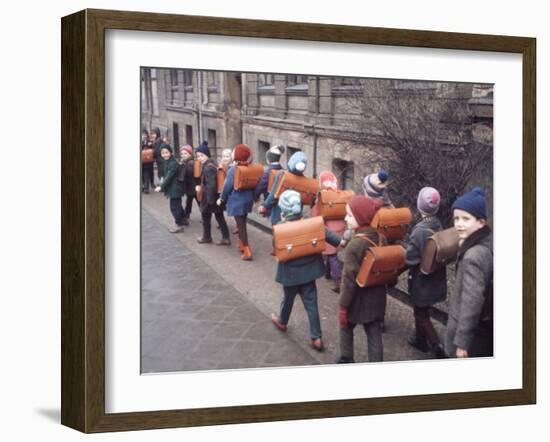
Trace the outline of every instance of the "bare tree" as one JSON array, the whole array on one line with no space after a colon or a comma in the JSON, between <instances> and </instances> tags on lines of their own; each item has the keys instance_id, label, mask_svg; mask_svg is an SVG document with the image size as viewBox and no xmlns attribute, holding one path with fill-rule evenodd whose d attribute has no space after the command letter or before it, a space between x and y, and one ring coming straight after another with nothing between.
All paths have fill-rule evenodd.
<instances>
[{"instance_id":1,"label":"bare tree","mask_svg":"<svg viewBox=\"0 0 550 442\"><path fill-rule=\"evenodd\" d=\"M380 166L389 170L391 181L391 200L397 206L416 207L416 198L419 190L425 186L435 187L443 197L439 212L443 222L448 224L450 217L450 207L457 196L466 190L473 177L485 177L488 183L492 183L492 142L479 142L472 135L472 117L464 91L457 93L460 87L467 88L472 86L445 83L409 82L394 80L370 80L361 80L362 87L354 94L349 96L349 105L357 117L348 121L353 144L369 146L378 145L374 153Z\"/></svg>"}]
</instances>

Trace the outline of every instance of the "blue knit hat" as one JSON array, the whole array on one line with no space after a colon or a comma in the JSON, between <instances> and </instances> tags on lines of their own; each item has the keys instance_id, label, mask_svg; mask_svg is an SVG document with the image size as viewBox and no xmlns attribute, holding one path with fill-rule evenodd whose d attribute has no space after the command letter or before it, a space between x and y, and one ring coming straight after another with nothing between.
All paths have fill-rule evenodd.
<instances>
[{"instance_id":1,"label":"blue knit hat","mask_svg":"<svg viewBox=\"0 0 550 442\"><path fill-rule=\"evenodd\" d=\"M302 207L300 195L299 193L293 190L286 190L279 196L278 204L282 212L285 217L291 217L301 215L302 211Z\"/></svg>"},{"instance_id":2,"label":"blue knit hat","mask_svg":"<svg viewBox=\"0 0 550 442\"><path fill-rule=\"evenodd\" d=\"M302 175L305 170L307 166L307 157L304 152L298 151L293 154L290 158L288 162L288 170L295 174Z\"/></svg>"},{"instance_id":3,"label":"blue knit hat","mask_svg":"<svg viewBox=\"0 0 550 442\"><path fill-rule=\"evenodd\" d=\"M372 198L379 198L383 197L389 175L385 170L381 170L377 173L374 173L366 176L363 181L363 189L366 195Z\"/></svg>"},{"instance_id":4,"label":"blue knit hat","mask_svg":"<svg viewBox=\"0 0 550 442\"><path fill-rule=\"evenodd\" d=\"M202 153L209 157L211 156L208 146L208 142L207 141L203 141L196 149L196 153Z\"/></svg>"},{"instance_id":5,"label":"blue knit hat","mask_svg":"<svg viewBox=\"0 0 550 442\"><path fill-rule=\"evenodd\" d=\"M482 188L478 187L474 187L471 191L457 198L453 204L450 210L459 209L464 210L472 215L478 219L487 219L486 212L485 198L485 194Z\"/></svg>"}]
</instances>

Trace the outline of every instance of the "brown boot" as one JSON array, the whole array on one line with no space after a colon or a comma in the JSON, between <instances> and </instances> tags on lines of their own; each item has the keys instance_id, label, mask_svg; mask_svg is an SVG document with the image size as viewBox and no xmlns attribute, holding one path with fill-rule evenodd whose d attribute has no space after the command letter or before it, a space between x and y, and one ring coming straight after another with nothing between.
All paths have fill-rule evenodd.
<instances>
[{"instance_id":1,"label":"brown boot","mask_svg":"<svg viewBox=\"0 0 550 442\"><path fill-rule=\"evenodd\" d=\"M239 239L237 242L237 247L240 252L243 253L244 247L243 242Z\"/></svg>"},{"instance_id":2,"label":"brown boot","mask_svg":"<svg viewBox=\"0 0 550 442\"><path fill-rule=\"evenodd\" d=\"M241 259L246 261L251 260L252 260L252 252L249 246L247 245L248 246L243 246L243 251L242 249L243 255L242 253Z\"/></svg>"}]
</instances>

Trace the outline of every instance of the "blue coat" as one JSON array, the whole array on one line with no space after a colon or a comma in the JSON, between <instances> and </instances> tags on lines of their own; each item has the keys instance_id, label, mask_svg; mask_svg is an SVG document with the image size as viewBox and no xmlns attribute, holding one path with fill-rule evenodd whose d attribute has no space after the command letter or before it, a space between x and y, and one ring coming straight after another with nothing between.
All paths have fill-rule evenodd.
<instances>
[{"instance_id":1,"label":"blue coat","mask_svg":"<svg viewBox=\"0 0 550 442\"><path fill-rule=\"evenodd\" d=\"M281 163L275 162L277 163L272 163L268 164L264 171L261 179L254 191L254 198L255 202L262 194L265 201L269 193L268 190L269 177L271 170L281 170L282 168Z\"/></svg>"},{"instance_id":2,"label":"blue coat","mask_svg":"<svg viewBox=\"0 0 550 442\"><path fill-rule=\"evenodd\" d=\"M278 204L278 198L275 197L273 192L269 192L267 197L264 201L263 206L265 208L269 211L271 211L271 215L270 218L272 225L278 224L281 220L281 210ZM285 172L281 170L281 172L278 172L274 180L272 190L276 189L282 176Z\"/></svg>"},{"instance_id":3,"label":"blue coat","mask_svg":"<svg viewBox=\"0 0 550 442\"><path fill-rule=\"evenodd\" d=\"M228 171L227 175L220 198L226 204L227 210L227 214L230 216L244 216L251 212L252 210L254 198L254 189L236 190L234 188L234 182L235 166L231 166Z\"/></svg>"}]
</instances>

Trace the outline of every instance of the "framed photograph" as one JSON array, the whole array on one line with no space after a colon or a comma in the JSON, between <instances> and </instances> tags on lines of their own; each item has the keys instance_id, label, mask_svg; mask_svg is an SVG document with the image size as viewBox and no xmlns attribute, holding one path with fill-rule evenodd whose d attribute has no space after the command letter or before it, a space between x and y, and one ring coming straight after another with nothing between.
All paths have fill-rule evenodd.
<instances>
[{"instance_id":1,"label":"framed photograph","mask_svg":"<svg viewBox=\"0 0 550 442\"><path fill-rule=\"evenodd\" d=\"M536 105L536 41L532 38L97 10L87 10L62 18L62 423L85 433L531 404L536 402ZM458 254L443 273L444 295L428 304L419 301L411 281L420 261L390 281L369 286L359 281L351 259L355 236L341 243L347 229L359 232L381 208L409 213L396 244L409 254L415 225L440 217L439 228L460 231L462 209L481 230L463 234ZM464 282L466 246L482 232L491 232L490 258L480 259L487 268L474 333L487 338L479 348L472 345L455 310ZM282 255L295 252L294 243L279 247L278 214L287 225L319 218L324 240L338 248L307 252L300 272ZM330 219L321 205L335 189L349 193L337 217ZM361 296L379 299L363 310L354 303ZM296 177L314 188L291 184Z\"/></svg>"}]
</instances>

